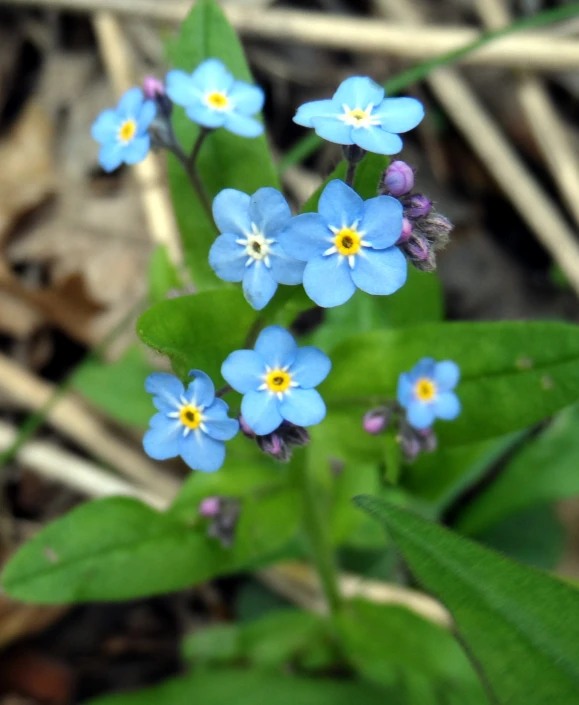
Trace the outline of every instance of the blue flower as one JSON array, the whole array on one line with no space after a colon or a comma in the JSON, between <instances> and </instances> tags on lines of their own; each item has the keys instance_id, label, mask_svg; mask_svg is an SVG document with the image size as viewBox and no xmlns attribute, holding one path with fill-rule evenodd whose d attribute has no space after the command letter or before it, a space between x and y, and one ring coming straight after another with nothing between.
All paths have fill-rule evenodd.
<instances>
[{"instance_id":1,"label":"blue flower","mask_svg":"<svg viewBox=\"0 0 579 705\"><path fill-rule=\"evenodd\" d=\"M326 308L341 305L351 298L357 287L368 293L376 295L386 295L394 293L405 283L407 275L407 262L401 251L394 245L401 235L403 213L402 206L397 199L383 195L364 201L355 191L340 180L333 180L326 186L319 199L318 213L307 213L294 217L279 235L279 242L287 254L307 262L303 278L303 285L309 297L318 305Z\"/></svg>"},{"instance_id":2,"label":"blue flower","mask_svg":"<svg viewBox=\"0 0 579 705\"><path fill-rule=\"evenodd\" d=\"M223 364L221 371L224 378L232 388L244 395L242 401L241 410L245 423L258 435L263 436L274 432L285 420L298 426L304 427L320 423L326 415L326 407L320 395L314 388L325 379L331 368L331 360L316 347L298 347L291 333L278 326L269 326L260 333L253 350L238 350L229 355Z\"/></svg>"},{"instance_id":3,"label":"blue flower","mask_svg":"<svg viewBox=\"0 0 579 705\"><path fill-rule=\"evenodd\" d=\"M385 92L383 88L367 77L351 77L342 82L332 99L309 102L299 107L293 122L306 127L313 127L319 136L329 141L344 145L355 144L367 151L385 155L395 154L401 151L403 144L398 134L411 130L420 123L424 115L424 108L418 100L406 97L398 98L384 98Z\"/></svg>"},{"instance_id":4,"label":"blue flower","mask_svg":"<svg viewBox=\"0 0 579 705\"><path fill-rule=\"evenodd\" d=\"M105 171L110 172L119 167L122 163L135 164L142 161L150 150L150 138L148 130L156 114L156 107L153 101L145 100L141 88L132 88L124 94L115 110L111 109L103 111L92 125L91 132L94 139L102 145L99 156L99 163Z\"/></svg>"},{"instance_id":5,"label":"blue flower","mask_svg":"<svg viewBox=\"0 0 579 705\"><path fill-rule=\"evenodd\" d=\"M213 382L206 374L198 370L192 370L189 374L196 378L186 387L173 375L166 373L152 373L147 379L145 385L146 390L153 395L153 402L159 413L153 416L150 422L150 427L143 439L144 450L152 459L165 460L179 455L191 469L207 472L214 472L222 466L225 458L225 441L234 437L239 429L239 422L227 416L228 406L223 400L216 398Z\"/></svg>"},{"instance_id":6,"label":"blue flower","mask_svg":"<svg viewBox=\"0 0 579 705\"><path fill-rule=\"evenodd\" d=\"M264 101L264 91L260 88L234 79L222 62L217 59L207 59L190 75L180 70L173 70L168 73L166 81L168 95L173 102L185 108L187 116L194 122L206 128L213 129L224 127L231 132L244 137L256 137L263 133L263 125L251 116L257 113L262 109Z\"/></svg>"},{"instance_id":7,"label":"blue flower","mask_svg":"<svg viewBox=\"0 0 579 705\"><path fill-rule=\"evenodd\" d=\"M209 252L209 263L218 276L226 281L237 282L242 281L245 298L255 310L261 310L271 299L279 284L295 285L301 283L305 264L288 256L281 248L277 239L280 231L291 220L291 211L283 195L274 188L264 187L251 196L233 189L226 189L220 192L213 201L213 213L215 221L222 235L216 239Z\"/></svg>"},{"instance_id":8,"label":"blue flower","mask_svg":"<svg viewBox=\"0 0 579 705\"><path fill-rule=\"evenodd\" d=\"M448 360L436 363L433 358L424 358L408 373L402 373L399 378L397 395L398 401L406 411L409 424L416 429L421 430L429 428L437 417L446 420L453 420L460 414L461 408L460 402L453 390L459 380L460 370L456 363Z\"/></svg>"}]
</instances>

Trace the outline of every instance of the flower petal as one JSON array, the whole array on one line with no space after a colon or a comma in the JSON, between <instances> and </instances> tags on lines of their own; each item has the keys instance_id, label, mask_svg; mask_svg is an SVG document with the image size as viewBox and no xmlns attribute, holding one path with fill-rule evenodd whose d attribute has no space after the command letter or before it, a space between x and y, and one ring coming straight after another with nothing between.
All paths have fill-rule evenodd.
<instances>
[{"instance_id":1,"label":"flower petal","mask_svg":"<svg viewBox=\"0 0 579 705\"><path fill-rule=\"evenodd\" d=\"M387 132L376 126L368 128L361 128L352 132L353 141L361 148L374 153L386 155L396 154L402 150L403 144L402 139L396 134Z\"/></svg>"},{"instance_id":2,"label":"flower petal","mask_svg":"<svg viewBox=\"0 0 579 705\"><path fill-rule=\"evenodd\" d=\"M145 159L150 149L150 138L148 134L141 137L135 137L123 148L122 153L123 159L126 164L131 165L139 163Z\"/></svg>"},{"instance_id":3,"label":"flower petal","mask_svg":"<svg viewBox=\"0 0 579 705\"><path fill-rule=\"evenodd\" d=\"M145 133L149 128L157 113L157 108L155 102L151 100L146 100L143 104L137 120L137 130L139 134Z\"/></svg>"},{"instance_id":4,"label":"flower petal","mask_svg":"<svg viewBox=\"0 0 579 705\"><path fill-rule=\"evenodd\" d=\"M461 404L456 394L449 392L443 392L438 394L434 402L433 406L436 416L444 420L453 420L458 417L461 411Z\"/></svg>"},{"instance_id":5,"label":"flower petal","mask_svg":"<svg viewBox=\"0 0 579 705\"><path fill-rule=\"evenodd\" d=\"M292 378L301 388L306 389L313 388L322 382L330 372L332 364L329 357L316 347L306 346L298 349L295 360L291 366L290 371Z\"/></svg>"},{"instance_id":6,"label":"flower petal","mask_svg":"<svg viewBox=\"0 0 579 705\"><path fill-rule=\"evenodd\" d=\"M306 263L289 256L283 251L280 245L277 243L271 246L271 255L270 259L271 265L270 271L274 280L278 283L288 285L296 285L302 283L304 268L305 270Z\"/></svg>"},{"instance_id":7,"label":"flower petal","mask_svg":"<svg viewBox=\"0 0 579 705\"><path fill-rule=\"evenodd\" d=\"M237 112L231 112L229 113L225 113L225 119L223 126L229 131L239 136L246 138L256 138L264 132L264 128L263 124L254 118L242 114Z\"/></svg>"},{"instance_id":8,"label":"flower petal","mask_svg":"<svg viewBox=\"0 0 579 705\"><path fill-rule=\"evenodd\" d=\"M283 368L292 364L296 357L298 348L295 340L289 332L280 326L274 325L263 329L259 335L255 344L255 350L263 360L265 364L272 368Z\"/></svg>"},{"instance_id":9,"label":"flower petal","mask_svg":"<svg viewBox=\"0 0 579 705\"><path fill-rule=\"evenodd\" d=\"M433 379L436 367L435 359L428 357L421 359L410 372L409 376L412 382L415 382L419 379L425 377L429 379Z\"/></svg>"},{"instance_id":10,"label":"flower petal","mask_svg":"<svg viewBox=\"0 0 579 705\"><path fill-rule=\"evenodd\" d=\"M321 307L328 308L340 305L349 300L356 290L356 286L353 281L347 261L336 255L330 256L317 256L308 262L304 271L303 285L306 292L311 299Z\"/></svg>"},{"instance_id":11,"label":"flower petal","mask_svg":"<svg viewBox=\"0 0 579 705\"><path fill-rule=\"evenodd\" d=\"M117 141L104 144L101 148L99 154L99 163L103 170L109 173L118 168L123 162L123 150L120 144Z\"/></svg>"},{"instance_id":12,"label":"flower petal","mask_svg":"<svg viewBox=\"0 0 579 705\"><path fill-rule=\"evenodd\" d=\"M217 470L222 466L225 459L225 446L223 442L214 439L209 436L198 429L197 429L186 436L182 435L179 438L179 453L185 462L191 469L206 472L213 472Z\"/></svg>"},{"instance_id":13,"label":"flower petal","mask_svg":"<svg viewBox=\"0 0 579 705\"><path fill-rule=\"evenodd\" d=\"M189 372L189 376L196 378L187 386L186 397L190 403L196 406L206 407L212 404L215 397L215 388L211 379L207 374L200 370L193 369Z\"/></svg>"},{"instance_id":14,"label":"flower petal","mask_svg":"<svg viewBox=\"0 0 579 705\"><path fill-rule=\"evenodd\" d=\"M245 264L247 260L247 254L244 247L238 244L239 235L230 233L225 233L217 238L211 247L209 254L209 264L218 276L225 281L232 282L240 282L243 278L246 269Z\"/></svg>"},{"instance_id":15,"label":"flower petal","mask_svg":"<svg viewBox=\"0 0 579 705\"><path fill-rule=\"evenodd\" d=\"M143 440L143 446L146 453L154 460L164 460L175 457L179 454L178 440L182 426L178 419L168 419L165 414L160 413L155 415L151 421L151 427L145 434Z\"/></svg>"},{"instance_id":16,"label":"flower petal","mask_svg":"<svg viewBox=\"0 0 579 705\"><path fill-rule=\"evenodd\" d=\"M271 238L276 236L278 232L282 230L292 217L290 208L285 198L281 192L274 188L270 187L262 187L251 196L249 211L249 218L266 237Z\"/></svg>"},{"instance_id":17,"label":"flower petal","mask_svg":"<svg viewBox=\"0 0 579 705\"><path fill-rule=\"evenodd\" d=\"M212 58L204 61L196 68L192 75L192 78L195 85L204 95L211 92L219 92L228 93L233 87L235 80L223 63L218 59Z\"/></svg>"},{"instance_id":18,"label":"flower petal","mask_svg":"<svg viewBox=\"0 0 579 705\"><path fill-rule=\"evenodd\" d=\"M399 403L403 408L407 408L413 397L413 384L408 373L402 373L399 377L397 391L397 399Z\"/></svg>"},{"instance_id":19,"label":"flower petal","mask_svg":"<svg viewBox=\"0 0 579 705\"><path fill-rule=\"evenodd\" d=\"M333 100L318 100L305 103L299 107L293 120L296 124L306 127L313 127L312 118L317 117L329 117L336 114L336 106Z\"/></svg>"},{"instance_id":20,"label":"flower petal","mask_svg":"<svg viewBox=\"0 0 579 705\"><path fill-rule=\"evenodd\" d=\"M380 104L384 97L384 89L370 78L353 76L343 81L340 85L333 97L333 101L339 105L340 107L345 104L351 109L359 108L366 109L369 104L376 106Z\"/></svg>"},{"instance_id":21,"label":"flower petal","mask_svg":"<svg viewBox=\"0 0 579 705\"><path fill-rule=\"evenodd\" d=\"M253 391L253 390L244 395L241 406L241 410L244 420L251 429L258 435L266 435L277 429L282 422L283 418L278 408L279 404L276 396L264 391Z\"/></svg>"},{"instance_id":22,"label":"flower petal","mask_svg":"<svg viewBox=\"0 0 579 705\"><path fill-rule=\"evenodd\" d=\"M422 120L424 116L424 108L421 102L413 98L407 97L401 97L399 98L386 98L375 110L373 114L380 118L383 130L392 133L404 133L416 127Z\"/></svg>"},{"instance_id":23,"label":"flower petal","mask_svg":"<svg viewBox=\"0 0 579 705\"><path fill-rule=\"evenodd\" d=\"M357 220L361 220L364 212L364 201L352 188L339 179L335 179L328 183L324 189L319 199L318 210L319 214L331 225L338 228L347 227L353 225Z\"/></svg>"},{"instance_id":24,"label":"flower petal","mask_svg":"<svg viewBox=\"0 0 579 705\"><path fill-rule=\"evenodd\" d=\"M327 226L326 220L320 215L316 213L306 213L293 217L279 234L277 240L286 254L299 260L307 261L323 253L333 244L334 236Z\"/></svg>"},{"instance_id":25,"label":"flower petal","mask_svg":"<svg viewBox=\"0 0 579 705\"><path fill-rule=\"evenodd\" d=\"M364 233L364 240L371 243L373 249L383 249L394 245L402 233L403 209L402 204L396 199L390 196L382 195L364 201L364 213L359 227Z\"/></svg>"},{"instance_id":26,"label":"flower petal","mask_svg":"<svg viewBox=\"0 0 579 705\"><path fill-rule=\"evenodd\" d=\"M225 233L233 233L239 235L251 232L251 224L249 216L250 196L236 189L227 188L218 193L213 202L212 209L215 222L220 232Z\"/></svg>"},{"instance_id":27,"label":"flower petal","mask_svg":"<svg viewBox=\"0 0 579 705\"><path fill-rule=\"evenodd\" d=\"M311 121L317 135L328 141L342 145L349 145L353 144L352 131L352 126L347 124L336 117L318 117L313 117Z\"/></svg>"},{"instance_id":28,"label":"flower petal","mask_svg":"<svg viewBox=\"0 0 579 705\"><path fill-rule=\"evenodd\" d=\"M414 400L409 403L407 410L407 419L411 426L419 430L425 429L430 427L434 421L435 417L435 413L432 405Z\"/></svg>"},{"instance_id":29,"label":"flower petal","mask_svg":"<svg viewBox=\"0 0 579 705\"><path fill-rule=\"evenodd\" d=\"M168 412L178 410L181 406L180 397L185 391L184 387L180 380L175 376L171 374L162 372L157 372L149 375L145 381L145 390L149 393L153 395L153 403L159 411Z\"/></svg>"},{"instance_id":30,"label":"flower petal","mask_svg":"<svg viewBox=\"0 0 579 705\"><path fill-rule=\"evenodd\" d=\"M92 137L99 143L104 144L110 141L116 140L120 125L122 121L115 110L105 110L100 114L92 125L91 130Z\"/></svg>"},{"instance_id":31,"label":"flower petal","mask_svg":"<svg viewBox=\"0 0 579 705\"><path fill-rule=\"evenodd\" d=\"M439 390L442 392L451 391L456 385L460 378L460 368L455 362L448 360L436 363L434 374L434 380Z\"/></svg>"},{"instance_id":32,"label":"flower petal","mask_svg":"<svg viewBox=\"0 0 579 705\"><path fill-rule=\"evenodd\" d=\"M136 118L140 111L144 100L144 95L142 89L138 87L135 87L128 90L120 99L117 108L117 113L122 120L126 118Z\"/></svg>"},{"instance_id":33,"label":"flower petal","mask_svg":"<svg viewBox=\"0 0 579 705\"><path fill-rule=\"evenodd\" d=\"M313 389L294 389L285 395L280 403L280 410L282 415L285 420L299 426L311 426L319 423L325 418L326 412L326 406L319 392Z\"/></svg>"},{"instance_id":34,"label":"flower petal","mask_svg":"<svg viewBox=\"0 0 579 705\"><path fill-rule=\"evenodd\" d=\"M264 91L258 86L253 85L240 81L235 81L230 91L228 96L233 105L233 109L244 115L253 115L261 111L264 103L265 97Z\"/></svg>"},{"instance_id":35,"label":"flower petal","mask_svg":"<svg viewBox=\"0 0 579 705\"><path fill-rule=\"evenodd\" d=\"M216 129L223 126L226 120L227 114L225 111L218 111L211 108L199 100L195 100L186 106L186 113L190 120L204 127L211 129Z\"/></svg>"},{"instance_id":36,"label":"flower petal","mask_svg":"<svg viewBox=\"0 0 579 705\"><path fill-rule=\"evenodd\" d=\"M356 257L354 268L351 271L351 277L356 286L367 293L375 295L390 295L402 287L407 280L407 261L398 247L391 247L383 250L363 249L362 254Z\"/></svg>"},{"instance_id":37,"label":"flower petal","mask_svg":"<svg viewBox=\"0 0 579 705\"><path fill-rule=\"evenodd\" d=\"M221 373L226 382L236 391L245 394L251 390L256 390L263 382L263 378L266 372L265 367L265 363L261 356L253 350L239 350L231 353L222 364Z\"/></svg>"},{"instance_id":38,"label":"flower petal","mask_svg":"<svg viewBox=\"0 0 579 705\"><path fill-rule=\"evenodd\" d=\"M274 295L278 286L269 270L262 261L256 261L248 267L247 267L243 277L243 289L244 295L249 304L256 310L262 310L269 302Z\"/></svg>"},{"instance_id":39,"label":"flower petal","mask_svg":"<svg viewBox=\"0 0 579 705\"><path fill-rule=\"evenodd\" d=\"M237 419L232 419L227 416L227 411L218 402L222 401L217 398L214 403L203 412L204 421L203 422L207 434L216 440L225 441L231 440L239 431L239 423Z\"/></svg>"},{"instance_id":40,"label":"flower petal","mask_svg":"<svg viewBox=\"0 0 579 705\"><path fill-rule=\"evenodd\" d=\"M167 94L172 101L178 105L182 106L186 106L194 102L198 102L202 99L202 94L192 77L192 76L180 70L173 70L168 73L166 77L166 88Z\"/></svg>"}]
</instances>

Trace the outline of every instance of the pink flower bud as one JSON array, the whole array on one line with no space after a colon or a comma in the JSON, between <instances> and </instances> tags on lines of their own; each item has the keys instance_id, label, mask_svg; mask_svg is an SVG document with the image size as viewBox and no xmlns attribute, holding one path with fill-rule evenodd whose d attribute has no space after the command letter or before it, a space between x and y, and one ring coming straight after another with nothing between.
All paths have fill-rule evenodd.
<instances>
[{"instance_id":1,"label":"pink flower bud","mask_svg":"<svg viewBox=\"0 0 579 705\"><path fill-rule=\"evenodd\" d=\"M199 508L199 513L204 517L208 518L217 516L219 514L221 507L221 501L219 497L208 497L201 501Z\"/></svg>"},{"instance_id":2,"label":"pink flower bud","mask_svg":"<svg viewBox=\"0 0 579 705\"><path fill-rule=\"evenodd\" d=\"M238 419L240 425L240 429L245 436L252 439L256 437L255 433L250 427L241 414Z\"/></svg>"},{"instance_id":3,"label":"pink flower bud","mask_svg":"<svg viewBox=\"0 0 579 705\"><path fill-rule=\"evenodd\" d=\"M407 218L403 218L402 225L402 232L400 237L396 243L396 245L400 245L405 243L409 240L413 233L412 225Z\"/></svg>"},{"instance_id":4,"label":"pink flower bud","mask_svg":"<svg viewBox=\"0 0 579 705\"><path fill-rule=\"evenodd\" d=\"M382 408L373 409L364 415L362 424L365 431L372 435L380 435L387 427L390 414L388 409L382 407Z\"/></svg>"},{"instance_id":5,"label":"pink flower bud","mask_svg":"<svg viewBox=\"0 0 579 705\"><path fill-rule=\"evenodd\" d=\"M399 197L410 192L414 186L414 171L408 164L400 160L391 163L384 173L383 178L384 185L390 194L395 197Z\"/></svg>"},{"instance_id":6,"label":"pink flower bud","mask_svg":"<svg viewBox=\"0 0 579 705\"><path fill-rule=\"evenodd\" d=\"M432 209L432 202L425 196L421 194L413 194L404 199L403 198L404 214L405 216L411 219L417 219L422 218L428 215Z\"/></svg>"},{"instance_id":7,"label":"pink flower bud","mask_svg":"<svg viewBox=\"0 0 579 705\"><path fill-rule=\"evenodd\" d=\"M153 76L145 76L143 83L143 90L146 97L151 100L155 100L160 96L164 96L166 93L165 87L162 81Z\"/></svg>"}]
</instances>

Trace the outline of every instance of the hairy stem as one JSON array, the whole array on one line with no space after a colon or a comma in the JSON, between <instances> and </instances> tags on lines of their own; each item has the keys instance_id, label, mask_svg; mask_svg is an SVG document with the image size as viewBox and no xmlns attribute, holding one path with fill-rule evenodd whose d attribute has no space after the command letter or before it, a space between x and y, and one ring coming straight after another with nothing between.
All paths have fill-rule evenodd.
<instances>
[{"instance_id":1,"label":"hairy stem","mask_svg":"<svg viewBox=\"0 0 579 705\"><path fill-rule=\"evenodd\" d=\"M348 163L346 176L345 181L346 184L353 188L354 180L357 167L358 166L358 162L349 161Z\"/></svg>"},{"instance_id":2,"label":"hairy stem","mask_svg":"<svg viewBox=\"0 0 579 705\"><path fill-rule=\"evenodd\" d=\"M210 131L204 128L201 128L190 155L186 154L180 146L172 150L183 167L207 214L212 222L213 220L212 210L210 200L200 176L197 170L197 162L200 151L204 141Z\"/></svg>"}]
</instances>

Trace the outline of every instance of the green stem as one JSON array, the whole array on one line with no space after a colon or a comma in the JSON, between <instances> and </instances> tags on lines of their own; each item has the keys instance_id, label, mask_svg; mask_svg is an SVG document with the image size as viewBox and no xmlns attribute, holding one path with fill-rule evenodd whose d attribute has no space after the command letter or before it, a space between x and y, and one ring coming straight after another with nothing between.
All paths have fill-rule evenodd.
<instances>
[{"instance_id":1,"label":"green stem","mask_svg":"<svg viewBox=\"0 0 579 705\"><path fill-rule=\"evenodd\" d=\"M202 145L210 130L201 128L190 155L189 156L179 147L173 150L173 152L183 167L193 187L196 192L203 207L209 217L210 221L213 222L213 218L212 209L209 197L206 191L202 180L197 170L197 161Z\"/></svg>"},{"instance_id":2,"label":"green stem","mask_svg":"<svg viewBox=\"0 0 579 705\"><path fill-rule=\"evenodd\" d=\"M347 171L345 179L346 184L353 188L355 174L357 168L358 162L349 161L347 167Z\"/></svg>"},{"instance_id":3,"label":"green stem","mask_svg":"<svg viewBox=\"0 0 579 705\"><path fill-rule=\"evenodd\" d=\"M330 614L334 616L338 613L341 603L341 596L339 590L333 548L331 544L328 528L322 509L317 485L313 477L310 463L304 458L304 462L299 465L297 471L298 480L303 502L304 524L308 537L317 571L327 602Z\"/></svg>"},{"instance_id":4,"label":"green stem","mask_svg":"<svg viewBox=\"0 0 579 705\"><path fill-rule=\"evenodd\" d=\"M385 436L385 453L386 475L386 480L393 485L397 485L400 477L400 446L396 436L396 431L393 429L387 429Z\"/></svg>"}]
</instances>

